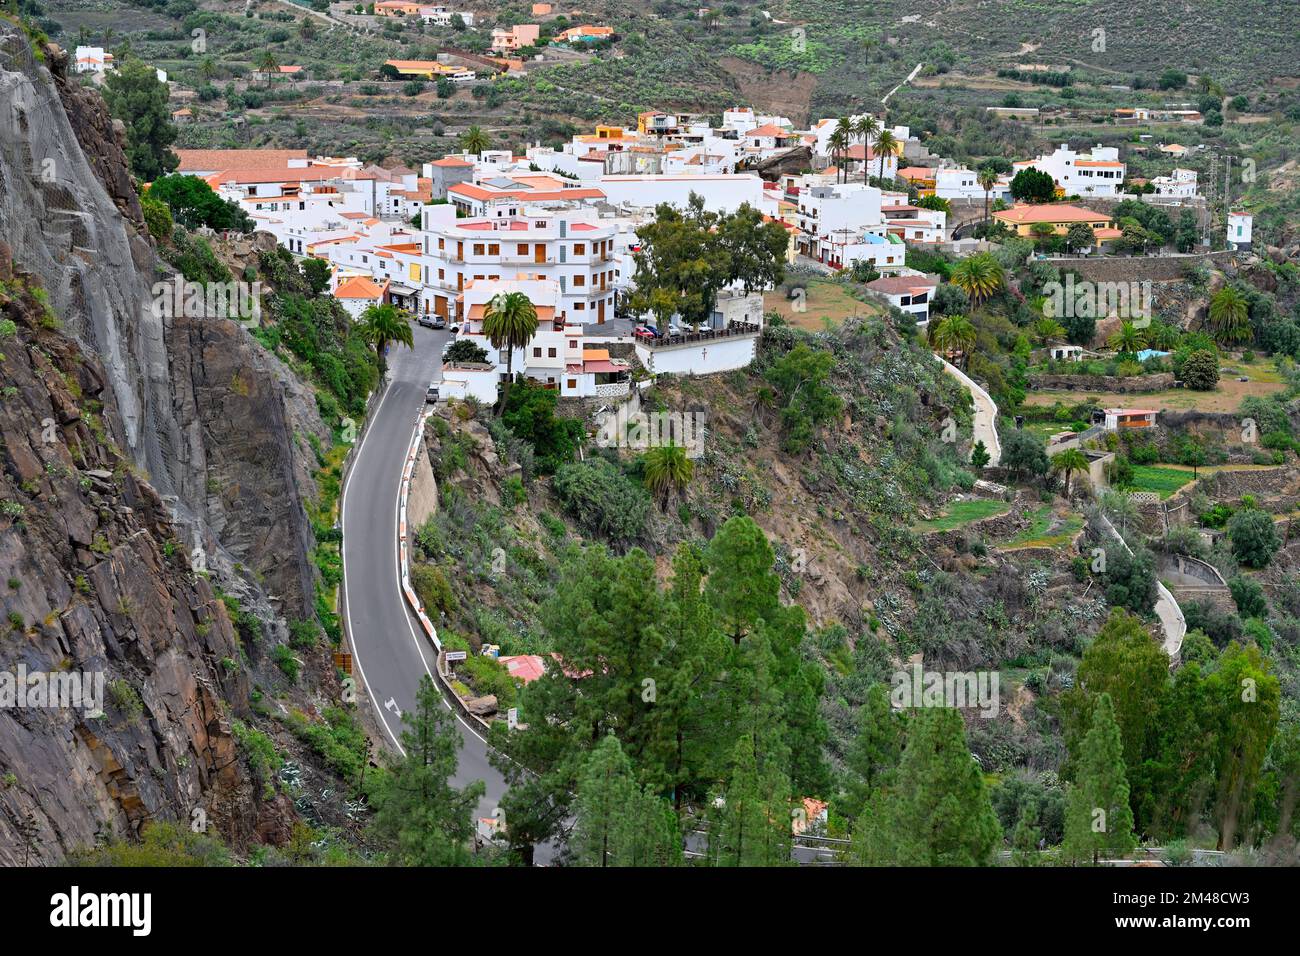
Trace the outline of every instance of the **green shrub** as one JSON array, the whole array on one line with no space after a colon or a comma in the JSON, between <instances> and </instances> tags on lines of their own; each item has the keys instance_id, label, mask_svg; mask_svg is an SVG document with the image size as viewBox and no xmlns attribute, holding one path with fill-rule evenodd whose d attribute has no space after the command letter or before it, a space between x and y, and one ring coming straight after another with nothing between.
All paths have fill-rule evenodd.
<instances>
[{"instance_id":1,"label":"green shrub","mask_svg":"<svg viewBox=\"0 0 1300 956\"><path fill-rule=\"evenodd\" d=\"M570 514L592 535L605 538L614 544L629 544L642 536L650 508L650 499L644 489L628 480L613 464L602 458L562 465L555 474L554 489Z\"/></svg>"}]
</instances>

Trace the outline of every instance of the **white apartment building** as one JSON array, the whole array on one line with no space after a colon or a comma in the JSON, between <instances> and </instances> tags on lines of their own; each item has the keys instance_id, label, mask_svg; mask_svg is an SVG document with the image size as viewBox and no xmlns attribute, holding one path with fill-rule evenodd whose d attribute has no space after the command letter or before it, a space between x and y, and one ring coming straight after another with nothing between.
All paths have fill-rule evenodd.
<instances>
[{"instance_id":1,"label":"white apartment building","mask_svg":"<svg viewBox=\"0 0 1300 956\"><path fill-rule=\"evenodd\" d=\"M422 266L421 311L457 320L461 318L457 298L471 282L537 278L555 280L559 289L556 307L560 319L572 324L602 324L613 317L616 285L615 242L616 225L599 220L594 209L553 209L500 200L490 205L485 216L457 219L454 205L424 206L422 213Z\"/></svg>"},{"instance_id":2,"label":"white apartment building","mask_svg":"<svg viewBox=\"0 0 1300 956\"><path fill-rule=\"evenodd\" d=\"M1013 164L1015 172L1031 167L1050 174L1065 196L1077 195L1085 197L1100 196L1117 196L1121 194L1127 166L1120 161L1118 148L1097 146L1087 153L1078 153L1062 143L1052 154L1041 156L1033 160L1019 161Z\"/></svg>"},{"instance_id":3,"label":"white apartment building","mask_svg":"<svg viewBox=\"0 0 1300 956\"><path fill-rule=\"evenodd\" d=\"M808 236L817 236L847 229L860 229L879 225L883 222L882 211L882 193L880 189L857 182L839 184L831 183L798 187L798 225L802 233Z\"/></svg>"}]
</instances>

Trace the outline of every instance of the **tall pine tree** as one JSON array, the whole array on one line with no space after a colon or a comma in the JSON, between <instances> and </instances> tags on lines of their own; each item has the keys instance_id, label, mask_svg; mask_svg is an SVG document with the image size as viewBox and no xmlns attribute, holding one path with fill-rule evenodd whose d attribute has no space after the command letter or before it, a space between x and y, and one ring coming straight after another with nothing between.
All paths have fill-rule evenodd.
<instances>
[{"instance_id":1,"label":"tall pine tree","mask_svg":"<svg viewBox=\"0 0 1300 956\"><path fill-rule=\"evenodd\" d=\"M1103 854L1115 857L1126 856L1136 846L1121 735L1110 696L1102 693L1093 707L1090 726L1075 755L1075 783L1068 791L1063 855L1073 862L1090 861L1096 864Z\"/></svg>"},{"instance_id":2,"label":"tall pine tree","mask_svg":"<svg viewBox=\"0 0 1300 956\"><path fill-rule=\"evenodd\" d=\"M402 715L407 727L400 736L405 753L376 784L373 829L395 863L410 866L452 866L470 863L474 811L485 790L481 780L457 791L449 782L457 769L458 753L463 741L437 689L427 675L421 680L415 712Z\"/></svg>"},{"instance_id":3,"label":"tall pine tree","mask_svg":"<svg viewBox=\"0 0 1300 956\"><path fill-rule=\"evenodd\" d=\"M963 719L955 708L937 707L923 709L909 721L905 749L888 793L870 800L854 832L859 860L868 865L953 866L987 866L1002 833L979 767L969 751Z\"/></svg>"}]
</instances>

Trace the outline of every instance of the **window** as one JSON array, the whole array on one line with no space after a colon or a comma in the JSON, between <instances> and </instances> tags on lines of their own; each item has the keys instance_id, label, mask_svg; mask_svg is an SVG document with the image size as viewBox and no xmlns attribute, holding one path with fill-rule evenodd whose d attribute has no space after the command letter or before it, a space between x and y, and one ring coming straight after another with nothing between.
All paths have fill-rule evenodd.
<instances>
[{"instance_id":1,"label":"window","mask_svg":"<svg viewBox=\"0 0 1300 956\"><path fill-rule=\"evenodd\" d=\"M580 287L585 286L586 282L586 277L580 274L575 276L574 277L574 287Z\"/></svg>"},{"instance_id":2,"label":"window","mask_svg":"<svg viewBox=\"0 0 1300 956\"><path fill-rule=\"evenodd\" d=\"M548 350L548 358L557 358L557 349L551 346Z\"/></svg>"},{"instance_id":3,"label":"window","mask_svg":"<svg viewBox=\"0 0 1300 956\"><path fill-rule=\"evenodd\" d=\"M484 255L485 245L480 243L474 243L473 246L473 254L476 256L480 256Z\"/></svg>"},{"instance_id":4,"label":"window","mask_svg":"<svg viewBox=\"0 0 1300 956\"><path fill-rule=\"evenodd\" d=\"M571 378L567 380L567 387L571 389L577 389L577 384L576 379Z\"/></svg>"},{"instance_id":5,"label":"window","mask_svg":"<svg viewBox=\"0 0 1300 956\"><path fill-rule=\"evenodd\" d=\"M488 251L489 255L496 256L500 254L500 248L499 244L493 243L488 245Z\"/></svg>"},{"instance_id":6,"label":"window","mask_svg":"<svg viewBox=\"0 0 1300 956\"><path fill-rule=\"evenodd\" d=\"M529 247L527 243L517 243L517 255L523 256L527 256L529 252Z\"/></svg>"},{"instance_id":7,"label":"window","mask_svg":"<svg viewBox=\"0 0 1300 956\"><path fill-rule=\"evenodd\" d=\"M541 347L533 347L533 357L537 358L541 358Z\"/></svg>"},{"instance_id":8,"label":"window","mask_svg":"<svg viewBox=\"0 0 1300 956\"><path fill-rule=\"evenodd\" d=\"M585 243L575 243L573 247L573 251L575 255L585 255L586 249Z\"/></svg>"},{"instance_id":9,"label":"window","mask_svg":"<svg viewBox=\"0 0 1300 956\"><path fill-rule=\"evenodd\" d=\"M579 301L574 304L575 311L581 311L585 309L585 303Z\"/></svg>"}]
</instances>

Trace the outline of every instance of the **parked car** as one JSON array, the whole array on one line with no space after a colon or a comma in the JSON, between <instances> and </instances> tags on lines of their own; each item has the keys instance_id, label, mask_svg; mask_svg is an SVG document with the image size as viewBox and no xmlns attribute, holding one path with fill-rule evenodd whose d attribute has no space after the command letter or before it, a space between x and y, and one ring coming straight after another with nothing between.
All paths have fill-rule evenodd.
<instances>
[{"instance_id":1,"label":"parked car","mask_svg":"<svg viewBox=\"0 0 1300 956\"><path fill-rule=\"evenodd\" d=\"M426 391L426 404L436 404L439 400L439 387L435 384L430 384Z\"/></svg>"},{"instance_id":2,"label":"parked car","mask_svg":"<svg viewBox=\"0 0 1300 956\"><path fill-rule=\"evenodd\" d=\"M649 340L654 340L657 336L653 330L647 327L637 327L633 333L634 337Z\"/></svg>"},{"instance_id":3,"label":"parked car","mask_svg":"<svg viewBox=\"0 0 1300 956\"><path fill-rule=\"evenodd\" d=\"M436 323L440 317L428 314L419 314L417 317L417 322L420 326L432 329L440 328Z\"/></svg>"},{"instance_id":4,"label":"parked car","mask_svg":"<svg viewBox=\"0 0 1300 956\"><path fill-rule=\"evenodd\" d=\"M438 330L445 329L447 324L445 317L438 315L434 315L432 328Z\"/></svg>"}]
</instances>

